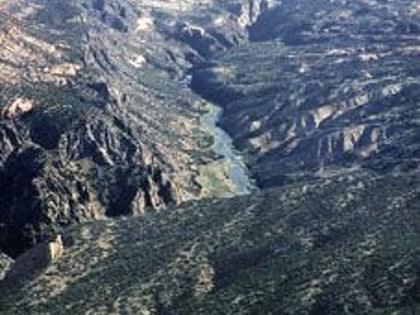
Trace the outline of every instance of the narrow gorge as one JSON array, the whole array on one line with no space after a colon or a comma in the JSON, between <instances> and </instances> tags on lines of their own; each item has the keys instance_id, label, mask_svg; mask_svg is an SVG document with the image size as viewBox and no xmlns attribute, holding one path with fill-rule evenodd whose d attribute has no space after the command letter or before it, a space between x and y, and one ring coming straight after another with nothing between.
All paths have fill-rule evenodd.
<instances>
[{"instance_id":1,"label":"narrow gorge","mask_svg":"<svg viewBox=\"0 0 420 315\"><path fill-rule=\"evenodd\" d=\"M420 48L420 5L410 0L0 0L0 315L191 315L419 315L420 311Z\"/></svg>"}]
</instances>

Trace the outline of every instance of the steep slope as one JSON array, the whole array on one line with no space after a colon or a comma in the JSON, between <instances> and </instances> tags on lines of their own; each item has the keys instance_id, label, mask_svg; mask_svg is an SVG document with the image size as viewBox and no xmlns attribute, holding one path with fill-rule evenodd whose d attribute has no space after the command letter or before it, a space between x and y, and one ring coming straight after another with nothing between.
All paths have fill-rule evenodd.
<instances>
[{"instance_id":1,"label":"steep slope","mask_svg":"<svg viewBox=\"0 0 420 315\"><path fill-rule=\"evenodd\" d=\"M225 109L221 124L232 136L236 145L249 155L249 163L253 168L259 185L263 187L276 186L291 182L302 181L323 175L331 169L359 167L365 167L380 173L408 171L418 169L420 153L419 131L420 107L420 74L419 70L420 22L418 5L411 1L301 1L287 1L261 14L256 22L249 28L251 43L242 44L226 52L217 54L208 62L196 67L193 77L192 86L197 92L222 105Z\"/></svg>"},{"instance_id":2,"label":"steep slope","mask_svg":"<svg viewBox=\"0 0 420 315\"><path fill-rule=\"evenodd\" d=\"M3 280L6 275L10 270L13 264L14 263L12 259L3 253L0 252L0 281Z\"/></svg>"},{"instance_id":3,"label":"steep slope","mask_svg":"<svg viewBox=\"0 0 420 315\"><path fill-rule=\"evenodd\" d=\"M212 52L224 49L246 38L245 28L260 10L258 6L246 9L238 1L227 5L214 1L188 1L181 4L165 1L83 1L75 0L63 2L54 0L14 1L1 1L0 30L0 104L2 115L0 123L0 248L11 255L16 256L37 242L50 236L58 226L93 219L121 215L142 213L148 209L157 209L191 199L208 196L233 195L235 188L224 164L206 167L221 157L212 148L212 136L199 118L206 109L203 101L189 90L187 71L191 66ZM206 25L206 31L196 25Z\"/></svg>"},{"instance_id":4,"label":"steep slope","mask_svg":"<svg viewBox=\"0 0 420 315\"><path fill-rule=\"evenodd\" d=\"M0 45L0 252L0 274L11 268L0 285L0 314L193 314L412 315L420 312L419 249L419 95L419 6L412 1L340 0L231 1L97 0L0 0ZM181 202L202 197L218 197L249 189L246 172L236 175L238 158L227 135L216 128L217 109L190 90L190 86L200 95L223 106L222 126L232 135L238 148L244 152L260 187L284 186L228 200L191 201L176 209ZM117 219L113 217L141 213L144 217Z\"/></svg>"},{"instance_id":5,"label":"steep slope","mask_svg":"<svg viewBox=\"0 0 420 315\"><path fill-rule=\"evenodd\" d=\"M3 283L3 293L9 288L10 295L3 294L1 314L189 314L318 314L341 315L379 314L412 315L420 311L419 288L419 247L420 235L419 222L420 190L417 177L380 177L354 172L303 186L289 186L251 196L225 200L196 202L176 210L158 214L149 214L142 218L96 222L62 232L68 244L61 256L38 277L29 281L18 290L13 290L12 285L15 281Z\"/></svg>"},{"instance_id":6,"label":"steep slope","mask_svg":"<svg viewBox=\"0 0 420 315\"><path fill-rule=\"evenodd\" d=\"M2 248L14 255L36 240L31 240L50 228L51 223L86 219L127 212L141 211L148 206L159 207L163 204L183 200L182 187L192 187L192 173L178 171L180 196L165 174L170 166L169 162L153 157L160 152L154 148L153 129L147 123L147 114L142 123L136 123L129 108L139 117L145 109L133 102L145 103L152 102L153 96L138 94L125 108L118 91L107 82L120 82L117 75L105 75L107 69L100 69L100 61L89 67L86 59L96 55L95 50L85 51L86 47L76 42L76 30L69 39L50 25L33 28L12 19L6 21L3 29L2 97L4 119L1 123L2 144L0 186L1 220L4 224L1 231ZM182 118L181 106L165 110L169 115ZM71 26L62 21L58 21L66 34ZM137 196L140 207L132 209L130 204ZM54 13L57 20L74 17L59 16L60 11ZM74 15L78 12L70 6L66 12ZM169 138L155 133L154 138L160 137L168 143ZM180 153L179 160L189 157ZM123 174L132 173L131 178ZM145 134L145 124L149 131ZM123 190L126 195L119 194ZM26 23L32 19L26 18Z\"/></svg>"}]
</instances>

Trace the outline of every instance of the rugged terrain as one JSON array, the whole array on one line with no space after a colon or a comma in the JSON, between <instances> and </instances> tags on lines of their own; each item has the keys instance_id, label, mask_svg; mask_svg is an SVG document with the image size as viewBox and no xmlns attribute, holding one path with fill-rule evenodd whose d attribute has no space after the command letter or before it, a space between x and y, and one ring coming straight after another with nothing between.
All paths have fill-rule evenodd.
<instances>
[{"instance_id":1,"label":"rugged terrain","mask_svg":"<svg viewBox=\"0 0 420 315\"><path fill-rule=\"evenodd\" d=\"M180 4L168 1L68 1L39 0L35 1L2 1L0 20L0 75L2 118L0 125L0 249L15 257L37 242L50 236L58 226L99 218L142 213L148 209L157 209L187 200L208 196L227 196L236 193L225 163L211 163L221 158L212 149L212 136L201 123L200 117L207 107L206 103L188 89L187 70L213 52L223 49L245 39L245 25L250 22L243 15L243 5L187 2ZM193 23L212 24L217 16L223 25L217 28L221 33L208 34ZM215 5L214 9L208 11L208 5Z\"/></svg>"},{"instance_id":2,"label":"rugged terrain","mask_svg":"<svg viewBox=\"0 0 420 315\"><path fill-rule=\"evenodd\" d=\"M354 172L313 184L290 186L240 198L191 203L179 209L158 214L150 213L141 218L121 219L86 224L64 232L68 244L62 256L46 269L44 273L19 289L13 289L14 277L8 285L9 292L4 288L2 314L115 314L221 314L360 315L414 315L420 312L419 244L420 240L420 187L416 177L382 177Z\"/></svg>"},{"instance_id":3,"label":"rugged terrain","mask_svg":"<svg viewBox=\"0 0 420 315\"><path fill-rule=\"evenodd\" d=\"M417 315L420 311L419 249L420 155L420 5L411 0L342 0L224 1L68 0L0 0L0 280L0 314L188 314ZM218 199L244 193L250 194L229 199ZM218 118L225 131L217 127ZM262 191L253 189L254 181Z\"/></svg>"},{"instance_id":4,"label":"rugged terrain","mask_svg":"<svg viewBox=\"0 0 420 315\"><path fill-rule=\"evenodd\" d=\"M419 110L420 94L420 8L415 1L286 1L262 14L250 29L250 42L215 55L211 60L195 68L192 86L197 92L222 105L225 110L221 124L232 136L237 147L246 152L259 186L269 187L321 177L330 168L342 168L363 167L383 173L415 170L419 168L420 146L420 114Z\"/></svg>"}]
</instances>

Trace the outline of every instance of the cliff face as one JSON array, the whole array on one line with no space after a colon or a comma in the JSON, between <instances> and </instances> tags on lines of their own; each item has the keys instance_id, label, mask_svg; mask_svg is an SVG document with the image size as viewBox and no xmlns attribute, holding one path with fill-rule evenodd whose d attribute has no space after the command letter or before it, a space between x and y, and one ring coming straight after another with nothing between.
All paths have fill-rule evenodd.
<instances>
[{"instance_id":1,"label":"cliff face","mask_svg":"<svg viewBox=\"0 0 420 315\"><path fill-rule=\"evenodd\" d=\"M0 20L0 112L0 248L15 256L35 243L55 233L57 227L75 222L112 216L142 213L148 209L156 209L187 200L215 194L197 181L201 166L216 159L215 154L209 148L209 138L199 121L201 100L186 87L186 70L210 54L224 49L246 39L246 30L239 22L244 11L261 10L256 7L244 9L239 1L234 7L211 1L206 2L188 1L183 3L139 1L69 1L40 0L30 1L2 1Z\"/></svg>"},{"instance_id":2,"label":"cliff face","mask_svg":"<svg viewBox=\"0 0 420 315\"><path fill-rule=\"evenodd\" d=\"M420 24L418 7L410 1L282 1L281 5L265 11L249 29L251 42L239 45L226 52L217 54L210 62L204 64L194 72L192 86L199 93L212 100L222 104L225 109L221 124L233 137L237 146L247 153L260 187L270 187L325 176L342 168L364 167L378 172L411 171L419 168L419 130L420 74L418 66L420 38Z\"/></svg>"},{"instance_id":3,"label":"cliff face","mask_svg":"<svg viewBox=\"0 0 420 315\"><path fill-rule=\"evenodd\" d=\"M3 119L0 123L1 144L0 197L2 227L0 231L2 246L8 253L15 255L44 235L49 234L54 226L75 221L134 212L130 205L138 191L142 191L139 211L147 207L158 207L186 199L186 187L193 187L191 171L177 172L180 179L178 187L172 187L168 174L171 160L174 165L185 164L189 154L180 152L177 158L171 158L155 147L158 137L163 142L171 142L163 132L152 135L153 129L148 127L147 119L157 120L152 110L146 111L141 106L150 105L157 96L152 93L141 93L142 84L137 84L139 91L129 85L129 74L123 74L123 69L113 68L111 57L107 57L105 47L91 47L96 41L88 40L89 34L84 23L75 20L82 11L66 3L68 16L53 8L46 8L28 5L35 11L25 18L25 25L4 15L4 26L1 33L2 49L1 85L2 91ZM167 121L171 115L182 118L183 107L170 107L162 96L161 106L169 108L165 111ZM54 16L52 21L42 17L46 24L41 26L37 19L51 11ZM120 88L123 79L127 84L127 92ZM103 37L111 31L103 28ZM71 32L73 26L80 29ZM111 45L104 41L99 45ZM168 159L159 158L159 154Z\"/></svg>"},{"instance_id":4,"label":"cliff face","mask_svg":"<svg viewBox=\"0 0 420 315\"><path fill-rule=\"evenodd\" d=\"M0 281L3 280L6 275L10 270L13 264L14 263L12 259L3 253L0 253Z\"/></svg>"}]
</instances>

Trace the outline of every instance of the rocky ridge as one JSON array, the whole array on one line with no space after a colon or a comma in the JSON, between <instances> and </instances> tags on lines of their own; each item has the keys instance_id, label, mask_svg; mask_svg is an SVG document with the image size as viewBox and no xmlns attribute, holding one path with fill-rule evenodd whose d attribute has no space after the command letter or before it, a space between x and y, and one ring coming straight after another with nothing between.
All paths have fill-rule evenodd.
<instances>
[{"instance_id":1,"label":"rocky ridge","mask_svg":"<svg viewBox=\"0 0 420 315\"><path fill-rule=\"evenodd\" d=\"M225 52L217 54L210 60L195 69L192 84L195 91L222 105L225 111L220 123L232 136L237 147L247 153L259 186L269 187L326 176L332 171L357 167L367 168L379 172L409 172L419 168L419 107L420 101L419 88L420 80L418 64L420 39L420 24L418 7L411 1L282 1L281 5L265 11L249 29L251 42L239 45Z\"/></svg>"},{"instance_id":2,"label":"rocky ridge","mask_svg":"<svg viewBox=\"0 0 420 315\"><path fill-rule=\"evenodd\" d=\"M200 126L201 100L183 85L186 71L209 55L246 40L246 26L256 19L261 10L269 5L234 2L225 5L217 1L202 2L190 1L181 4L162 1L69 1L64 4L55 0L20 1L2 1L0 41L3 47L0 52L1 96L2 119L0 125L0 247L7 253L15 257L34 244L53 235L58 226L99 218L142 213L150 209L157 209L194 198L217 195L220 188L203 187L208 181L205 176L220 178L225 194L229 192L229 179L218 174L221 170L215 168L204 175L199 167L219 158L211 149L211 136Z\"/></svg>"}]
</instances>

